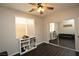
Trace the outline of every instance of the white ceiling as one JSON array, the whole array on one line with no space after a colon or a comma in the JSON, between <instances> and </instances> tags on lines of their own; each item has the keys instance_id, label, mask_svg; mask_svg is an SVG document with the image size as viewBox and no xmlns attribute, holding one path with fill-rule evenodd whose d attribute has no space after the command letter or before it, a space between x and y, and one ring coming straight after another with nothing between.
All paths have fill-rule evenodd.
<instances>
[{"instance_id":1,"label":"white ceiling","mask_svg":"<svg viewBox=\"0 0 79 59\"><path fill-rule=\"evenodd\" d=\"M49 16L55 12L60 11L66 10L66 9L74 7L79 6L79 4L77 3L48 3L48 5L54 7L54 10L47 10L43 13L45 14L40 15L39 13L35 11L31 13L30 14L38 16L45 17ZM27 3L0 3L0 7L1 6L9 8L20 11L27 13L30 13L28 12L31 8L33 6Z\"/></svg>"}]
</instances>

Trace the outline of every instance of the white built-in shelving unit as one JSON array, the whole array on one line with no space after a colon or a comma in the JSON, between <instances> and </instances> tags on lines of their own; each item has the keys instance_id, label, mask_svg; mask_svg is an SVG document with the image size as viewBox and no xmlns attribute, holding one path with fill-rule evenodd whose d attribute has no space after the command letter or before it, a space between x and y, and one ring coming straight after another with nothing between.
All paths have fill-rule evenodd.
<instances>
[{"instance_id":1,"label":"white built-in shelving unit","mask_svg":"<svg viewBox=\"0 0 79 59\"><path fill-rule=\"evenodd\" d=\"M31 37L31 38L20 39L19 41L20 47L20 53L21 55L30 51L36 48L37 47L36 44L36 38L35 37Z\"/></svg>"}]
</instances>

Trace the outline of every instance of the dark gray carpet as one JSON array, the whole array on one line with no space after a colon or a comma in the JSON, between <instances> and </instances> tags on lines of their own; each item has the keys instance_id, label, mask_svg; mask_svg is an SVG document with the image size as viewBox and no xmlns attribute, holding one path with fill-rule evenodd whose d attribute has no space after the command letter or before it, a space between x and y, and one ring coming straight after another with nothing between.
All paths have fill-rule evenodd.
<instances>
[{"instance_id":1,"label":"dark gray carpet","mask_svg":"<svg viewBox=\"0 0 79 59\"><path fill-rule=\"evenodd\" d=\"M75 39L56 39L54 40L49 40L49 43L58 44L56 45L60 44L58 45L66 47L73 49L75 49Z\"/></svg>"},{"instance_id":2,"label":"dark gray carpet","mask_svg":"<svg viewBox=\"0 0 79 59\"><path fill-rule=\"evenodd\" d=\"M75 40L71 39L59 39L59 45L62 46L70 48L75 49Z\"/></svg>"}]
</instances>

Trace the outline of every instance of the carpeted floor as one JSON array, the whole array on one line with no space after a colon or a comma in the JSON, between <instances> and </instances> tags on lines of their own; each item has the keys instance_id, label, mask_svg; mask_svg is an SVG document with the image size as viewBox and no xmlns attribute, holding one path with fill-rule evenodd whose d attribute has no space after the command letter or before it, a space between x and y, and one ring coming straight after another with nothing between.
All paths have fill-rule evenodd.
<instances>
[{"instance_id":1,"label":"carpeted floor","mask_svg":"<svg viewBox=\"0 0 79 59\"><path fill-rule=\"evenodd\" d=\"M66 47L73 49L75 49L75 40L73 39L57 39L53 40L49 40L49 43L57 44L58 45Z\"/></svg>"},{"instance_id":2,"label":"carpeted floor","mask_svg":"<svg viewBox=\"0 0 79 59\"><path fill-rule=\"evenodd\" d=\"M62 46L67 47L73 49L75 49L75 40L71 39L59 39L59 45Z\"/></svg>"}]
</instances>

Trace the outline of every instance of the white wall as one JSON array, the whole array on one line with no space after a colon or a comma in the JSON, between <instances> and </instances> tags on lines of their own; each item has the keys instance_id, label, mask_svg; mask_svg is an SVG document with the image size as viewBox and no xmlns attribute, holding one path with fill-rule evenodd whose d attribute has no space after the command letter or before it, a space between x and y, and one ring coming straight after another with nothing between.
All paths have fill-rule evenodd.
<instances>
[{"instance_id":1,"label":"white wall","mask_svg":"<svg viewBox=\"0 0 79 59\"><path fill-rule=\"evenodd\" d=\"M18 51L17 48L17 43L15 33L15 22L14 18L15 20L13 13L12 15L13 12L9 10L6 10L2 8L0 8L0 12L1 16L0 14L1 18L0 16L0 21L3 23L1 24L0 25L3 25L1 27L2 31L1 29L2 34L1 32L0 35L2 35L3 44L2 42L1 46L2 44L2 48L4 48L3 52L5 50L6 51L7 50L9 55L13 53Z\"/></svg>"},{"instance_id":2,"label":"white wall","mask_svg":"<svg viewBox=\"0 0 79 59\"><path fill-rule=\"evenodd\" d=\"M2 40L2 24L1 20L0 21L0 34L1 32L0 39L0 52L2 52L2 46L1 45L3 41ZM0 15L0 19L1 19L1 14Z\"/></svg>"},{"instance_id":3,"label":"white wall","mask_svg":"<svg viewBox=\"0 0 79 59\"><path fill-rule=\"evenodd\" d=\"M43 31L44 27L43 26L43 19L36 19L35 22L35 32L37 39L37 45L43 42L44 42L44 41L43 34L44 36Z\"/></svg>"},{"instance_id":4,"label":"white wall","mask_svg":"<svg viewBox=\"0 0 79 59\"><path fill-rule=\"evenodd\" d=\"M39 43L43 41L43 39L42 32L43 34L42 30L43 26L42 28L42 19L38 18L37 16L33 16L28 14L24 14L23 12L15 11L14 10L1 7L0 8L0 41L2 42L4 43L0 43L0 44L2 47L2 51L8 50L7 51L9 55L10 55L14 53L19 52L18 43L16 39L15 26L15 16L23 17L35 19L35 36L36 34L37 43ZM2 40L3 41L1 41L1 40ZM0 48L1 48L1 47L0 46ZM0 52L1 52L1 51L0 50Z\"/></svg>"},{"instance_id":5,"label":"white wall","mask_svg":"<svg viewBox=\"0 0 79 59\"><path fill-rule=\"evenodd\" d=\"M73 7L75 8L71 8L67 10L65 10L60 12L60 11L56 13L56 12L47 18L44 19L44 39L47 43L48 42L50 37L49 34L49 25L48 27L49 23L53 22L57 22L60 23L64 20L71 19L75 19L75 22L77 22L77 19L74 18L78 18L79 14L79 7ZM79 43L78 39L78 38L74 40L76 40L75 43L76 47L75 45L77 51L78 49L79 51L79 46L78 41ZM77 32L75 27L75 34ZM77 24L74 26L78 26L78 22ZM52 15L53 15L53 16L52 17ZM60 31L60 30L59 29L59 31ZM77 36L77 35L76 34L76 36Z\"/></svg>"}]
</instances>

